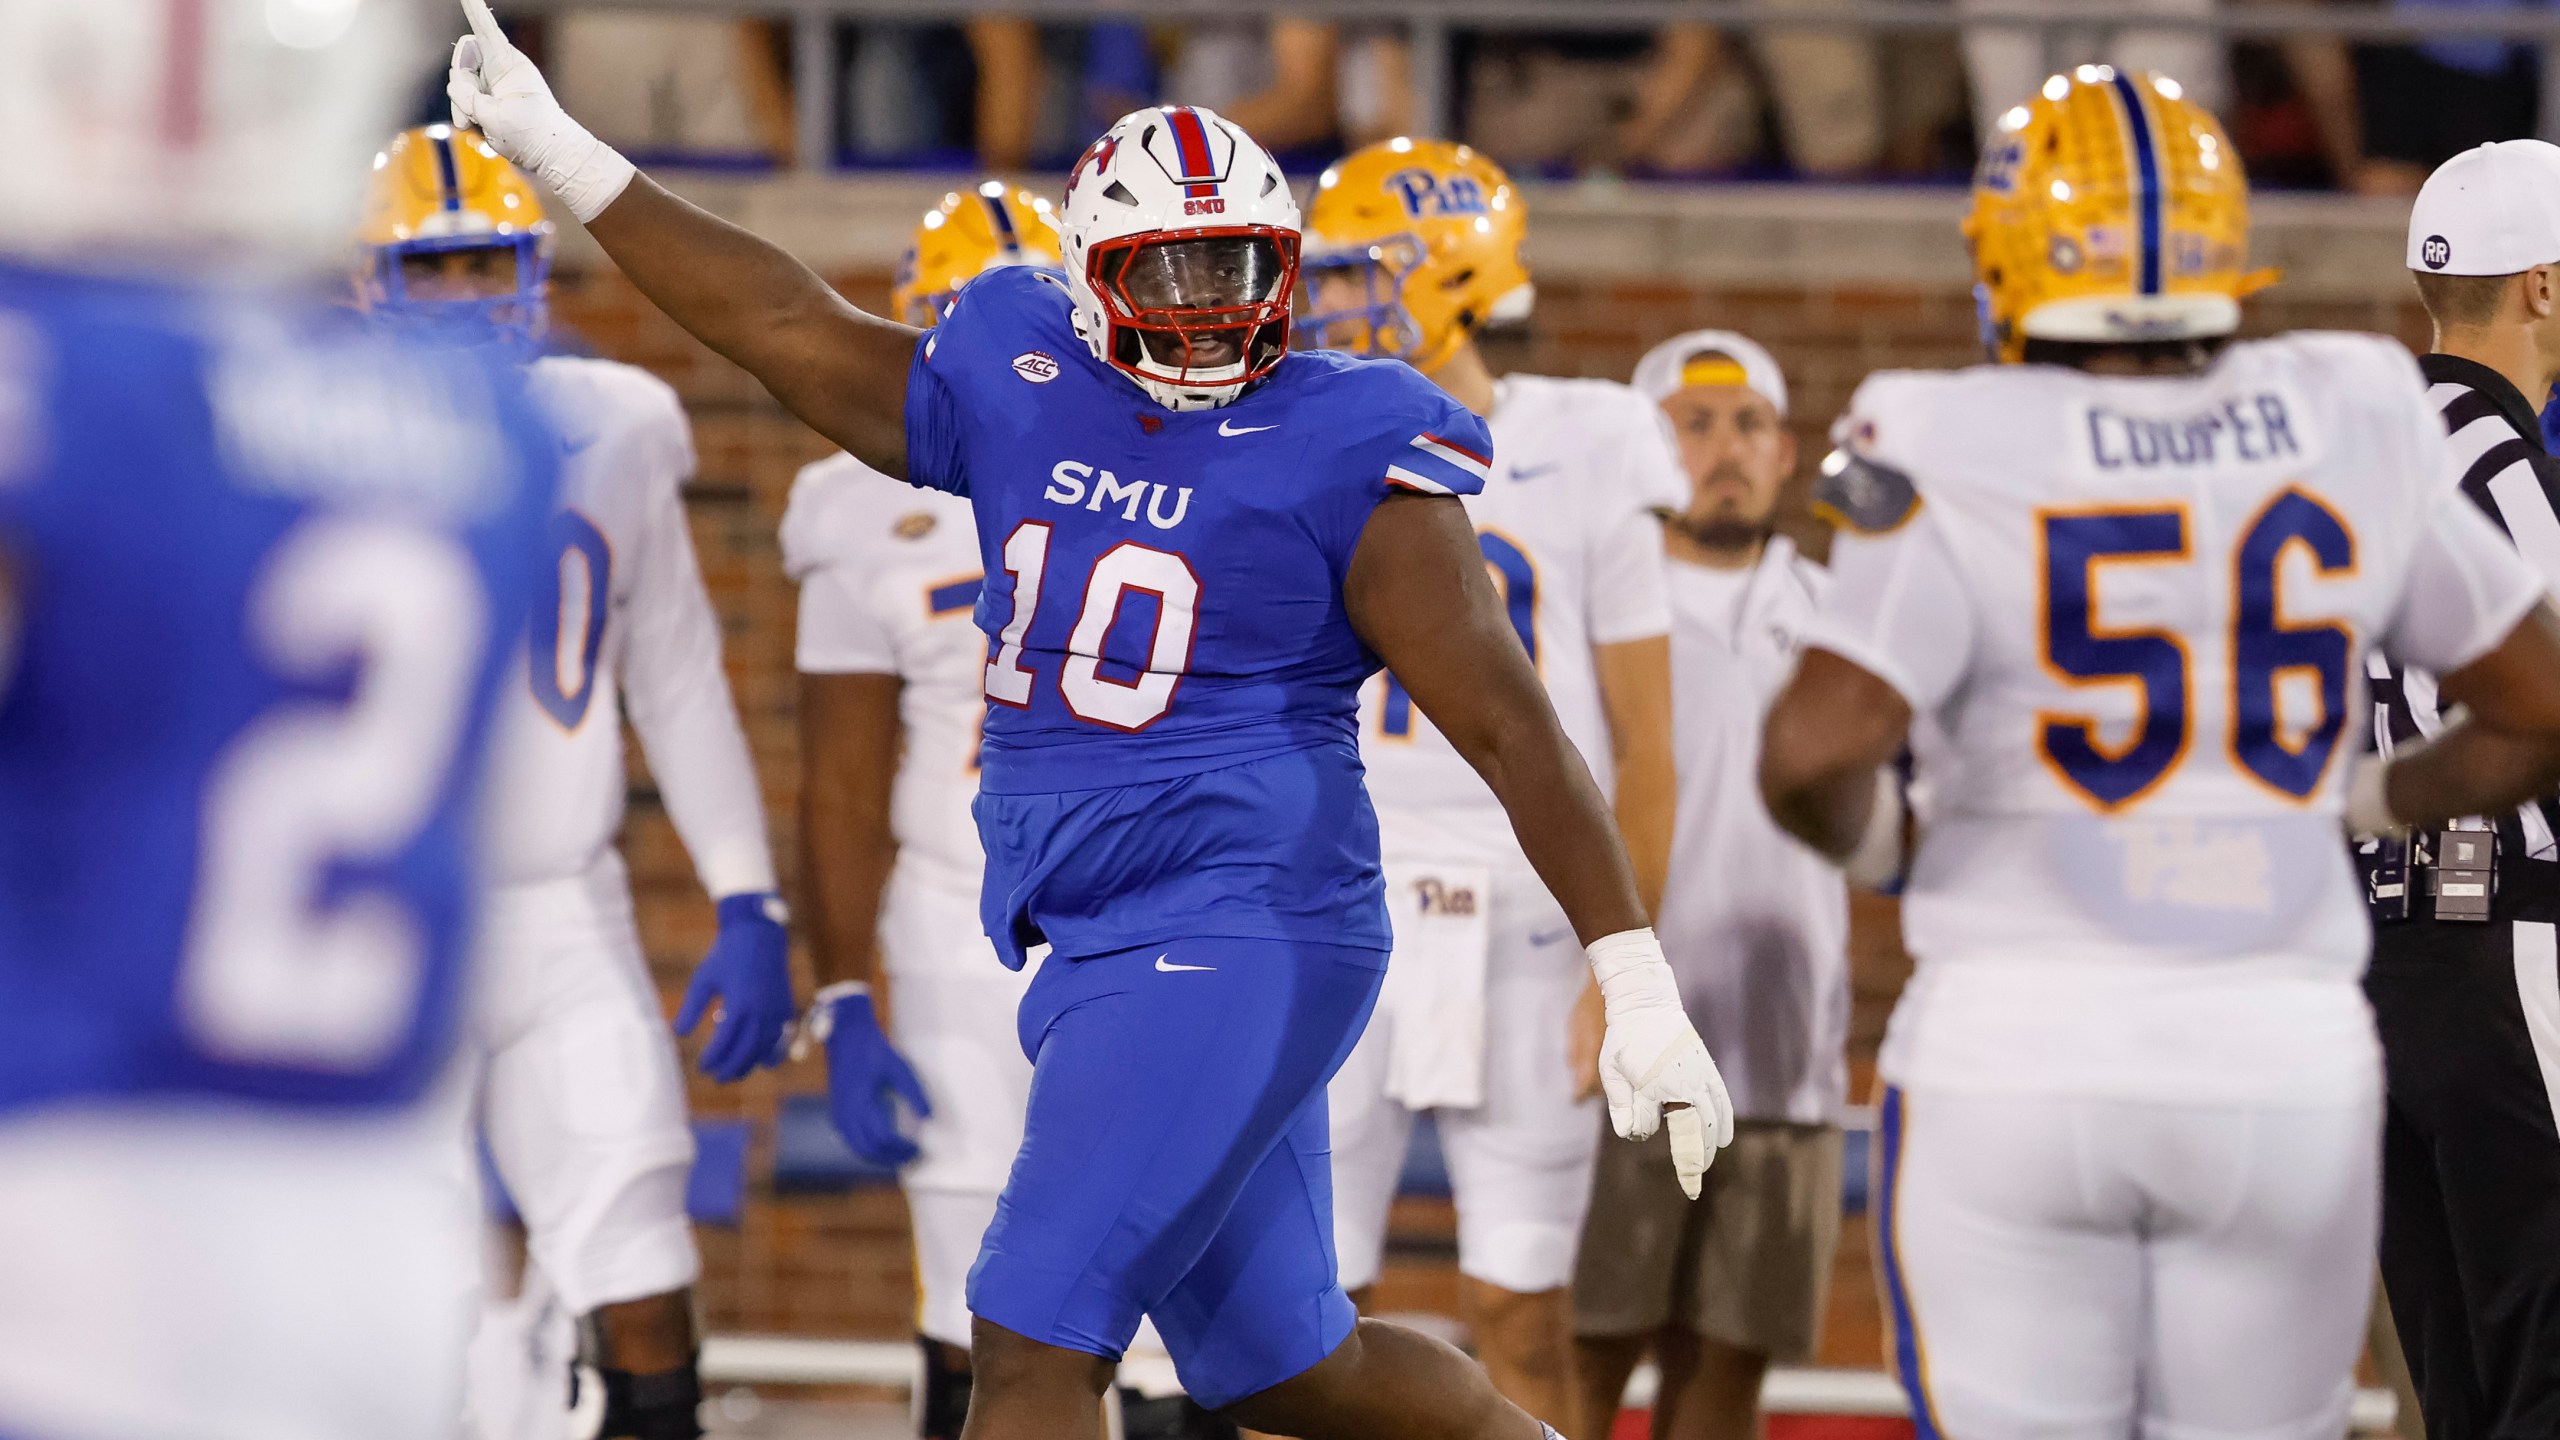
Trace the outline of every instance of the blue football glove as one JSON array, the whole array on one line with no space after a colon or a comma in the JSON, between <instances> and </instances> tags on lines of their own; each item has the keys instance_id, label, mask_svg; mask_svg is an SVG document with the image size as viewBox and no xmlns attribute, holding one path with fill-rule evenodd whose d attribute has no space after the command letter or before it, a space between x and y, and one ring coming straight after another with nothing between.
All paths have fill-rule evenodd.
<instances>
[{"instance_id":1,"label":"blue football glove","mask_svg":"<svg viewBox=\"0 0 2560 1440\"><path fill-rule=\"evenodd\" d=\"M919 1148L899 1130L893 1097L902 1098L919 1117L931 1115L931 1107L915 1072L881 1029L868 989L855 983L826 987L812 1008L810 1034L825 1047L828 1063L830 1112L835 1127L853 1153L874 1164L896 1169L918 1158Z\"/></svg>"},{"instance_id":2,"label":"blue football glove","mask_svg":"<svg viewBox=\"0 0 2560 1440\"><path fill-rule=\"evenodd\" d=\"M711 1038L697 1064L701 1072L721 1083L730 1083L782 1058L786 1032L795 1014L782 902L774 895L759 892L728 896L717 902L718 932L714 945L698 967L684 997L674 1027L678 1034L690 1036L716 1000L721 1011Z\"/></svg>"}]
</instances>

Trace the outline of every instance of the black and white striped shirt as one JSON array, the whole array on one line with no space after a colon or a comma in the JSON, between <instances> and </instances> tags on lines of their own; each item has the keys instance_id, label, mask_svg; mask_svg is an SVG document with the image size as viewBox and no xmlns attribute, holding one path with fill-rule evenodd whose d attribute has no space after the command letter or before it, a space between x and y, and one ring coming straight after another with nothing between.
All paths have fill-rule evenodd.
<instances>
[{"instance_id":1,"label":"black and white striped shirt","mask_svg":"<svg viewBox=\"0 0 2560 1440\"><path fill-rule=\"evenodd\" d=\"M2461 468L2460 489L2504 531L2530 565L2555 589L2560 589L2560 462L2545 451L2538 414L2507 378L2477 361L2432 353L2420 358L2420 368L2430 386L2428 397L2445 420L2450 451ZM2376 653L2371 661L2377 747L2387 754L2392 742L2435 733L2441 726L2434 678L2421 671L2399 672ZM2506 853L2544 860L2560 859L2560 805L2546 798L2498 822Z\"/></svg>"}]
</instances>

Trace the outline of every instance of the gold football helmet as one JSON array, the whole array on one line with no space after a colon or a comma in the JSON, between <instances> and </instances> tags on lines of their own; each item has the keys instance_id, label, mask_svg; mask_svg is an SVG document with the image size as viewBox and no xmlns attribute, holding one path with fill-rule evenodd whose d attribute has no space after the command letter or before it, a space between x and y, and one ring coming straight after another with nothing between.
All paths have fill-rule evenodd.
<instances>
[{"instance_id":1,"label":"gold football helmet","mask_svg":"<svg viewBox=\"0 0 2560 1440\"><path fill-rule=\"evenodd\" d=\"M1984 151L1963 230L1972 251L1985 347L1998 361L2018 362L2029 338L2101 343L2227 336L2239 326L2239 300L2273 280L2273 273L2248 271L2248 187L2239 156L2213 115L2185 99L2175 80L2085 64L2046 81L2037 96L2005 113Z\"/></svg>"},{"instance_id":2,"label":"gold football helmet","mask_svg":"<svg viewBox=\"0 0 2560 1440\"><path fill-rule=\"evenodd\" d=\"M439 124L403 131L376 157L358 237L363 259L355 281L359 299L367 309L429 321L486 323L514 339L537 337L547 325L546 293L556 233L531 182L477 133ZM412 293L425 267L448 255L476 250L512 255L513 275L504 292L455 298Z\"/></svg>"},{"instance_id":3,"label":"gold football helmet","mask_svg":"<svg viewBox=\"0 0 2560 1440\"><path fill-rule=\"evenodd\" d=\"M1305 273L1311 305L1299 331L1313 345L1402 359L1427 372L1444 363L1461 342L1487 323L1524 319L1533 303L1534 290L1520 255L1526 227L1525 204L1503 170L1471 148L1448 141L1399 137L1363 148L1324 171L1307 214ZM1346 282L1358 282L1362 299L1345 304Z\"/></svg>"},{"instance_id":4,"label":"gold football helmet","mask_svg":"<svg viewBox=\"0 0 2560 1440\"><path fill-rule=\"evenodd\" d=\"M967 191L950 192L924 216L902 261L892 290L891 314L904 323L926 329L936 325L961 287L981 272L1006 266L1029 264L1063 271L1062 252L1051 203L1026 189L1009 189L1002 181L989 179Z\"/></svg>"}]
</instances>

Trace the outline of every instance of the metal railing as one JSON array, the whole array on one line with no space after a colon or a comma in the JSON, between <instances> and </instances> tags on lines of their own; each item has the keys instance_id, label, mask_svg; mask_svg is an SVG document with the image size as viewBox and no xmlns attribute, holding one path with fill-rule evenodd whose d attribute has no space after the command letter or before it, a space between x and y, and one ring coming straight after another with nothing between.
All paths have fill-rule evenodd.
<instances>
[{"instance_id":1,"label":"metal railing","mask_svg":"<svg viewBox=\"0 0 2560 1440\"><path fill-rule=\"evenodd\" d=\"M1409 37L1417 127L1430 134L1452 132L1451 39L1457 29L1642 32L1678 22L1728 29L1840 27L1899 33L2028 28L2041 33L2050 69L2060 69L2072 58L2065 50L2094 36L2101 51L2123 31L2192 31L2239 39L2321 36L2360 41L2493 37L2544 45L2546 90L2560 79L2560 9L2319 4L2314 0L2194 0L2211 7L2186 11L2152 10L2104 0L1789 0L492 0L500 14L533 16L579 10L639 10L787 20L793 27L795 134L802 168L828 169L835 154L834 27L841 22L950 21L993 14L1053 22L1111 20L1173 25L1274 15L1403 27Z\"/></svg>"}]
</instances>

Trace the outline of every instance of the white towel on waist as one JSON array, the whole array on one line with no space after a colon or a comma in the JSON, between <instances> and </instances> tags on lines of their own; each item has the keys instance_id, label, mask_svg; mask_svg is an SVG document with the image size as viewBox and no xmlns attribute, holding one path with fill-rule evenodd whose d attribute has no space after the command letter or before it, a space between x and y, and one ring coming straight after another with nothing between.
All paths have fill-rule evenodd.
<instances>
[{"instance_id":1,"label":"white towel on waist","mask_svg":"<svg viewBox=\"0 0 2560 1440\"><path fill-rule=\"evenodd\" d=\"M1491 874L1484 866L1385 864L1394 949L1372 1023L1386 1025L1389 1050L1386 1094L1409 1109L1473 1108L1483 1101Z\"/></svg>"}]
</instances>

